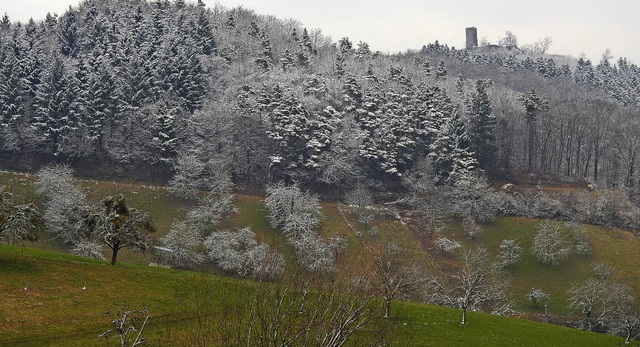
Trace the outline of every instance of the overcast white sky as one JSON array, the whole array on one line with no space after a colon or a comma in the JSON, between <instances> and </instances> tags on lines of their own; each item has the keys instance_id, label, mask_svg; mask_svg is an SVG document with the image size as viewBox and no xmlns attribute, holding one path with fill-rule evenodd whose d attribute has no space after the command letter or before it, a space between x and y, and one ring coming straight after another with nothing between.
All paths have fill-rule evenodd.
<instances>
[{"instance_id":1,"label":"overcast white sky","mask_svg":"<svg viewBox=\"0 0 640 347\"><path fill-rule=\"evenodd\" d=\"M577 58L582 52L596 63L607 48L611 49L614 56L625 56L636 64L640 64L640 0L531 0L527 1L505 0L398 0L389 1L368 0L218 0L217 2L227 7L242 6L253 9L259 14L271 14L281 18L296 18L309 28L318 28L336 41L346 35L355 43L361 40L368 42L372 50L387 52L397 52L409 49L418 49L427 43L436 40L459 48L464 47L464 28L470 26L477 26L479 38L485 37L491 42L495 42L508 30L516 34L520 45L533 42L546 35L553 37L551 53L572 55ZM12 20L42 19L47 12L62 13L70 5L77 5L79 0L0 0L0 13L7 12ZM204 0L207 5L212 7L217 0Z\"/></svg>"}]
</instances>

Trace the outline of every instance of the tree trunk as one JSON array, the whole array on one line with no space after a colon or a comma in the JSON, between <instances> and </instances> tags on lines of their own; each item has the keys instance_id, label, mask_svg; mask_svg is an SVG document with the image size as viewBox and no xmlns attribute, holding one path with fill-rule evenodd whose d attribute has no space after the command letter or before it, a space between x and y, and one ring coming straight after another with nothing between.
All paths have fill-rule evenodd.
<instances>
[{"instance_id":1,"label":"tree trunk","mask_svg":"<svg viewBox=\"0 0 640 347\"><path fill-rule=\"evenodd\" d=\"M117 260L117 255L120 248L118 246L114 246L112 250L113 250L112 252L111 265L115 265Z\"/></svg>"},{"instance_id":2,"label":"tree trunk","mask_svg":"<svg viewBox=\"0 0 640 347\"><path fill-rule=\"evenodd\" d=\"M389 318L390 314L390 312L392 301L391 299L385 299L385 309L384 318Z\"/></svg>"},{"instance_id":3,"label":"tree trunk","mask_svg":"<svg viewBox=\"0 0 640 347\"><path fill-rule=\"evenodd\" d=\"M466 307L462 309L463 311L462 320L461 324L464 325L466 325L466 315L467 311Z\"/></svg>"}]
</instances>

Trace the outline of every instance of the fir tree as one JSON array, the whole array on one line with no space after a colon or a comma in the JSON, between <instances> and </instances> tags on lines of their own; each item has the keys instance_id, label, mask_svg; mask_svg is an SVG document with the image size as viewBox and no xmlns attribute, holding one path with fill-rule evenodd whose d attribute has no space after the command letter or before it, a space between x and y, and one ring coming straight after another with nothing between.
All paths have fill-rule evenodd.
<instances>
[{"instance_id":1,"label":"fir tree","mask_svg":"<svg viewBox=\"0 0 640 347\"><path fill-rule=\"evenodd\" d=\"M24 102L22 96L22 88L20 78L20 71L18 62L13 56L8 56L4 62L0 62L0 113L1 125L7 126L16 123L18 119L24 115Z\"/></svg>"},{"instance_id":2,"label":"fir tree","mask_svg":"<svg viewBox=\"0 0 640 347\"><path fill-rule=\"evenodd\" d=\"M34 125L42 132L44 142L50 146L49 148L54 155L59 155L62 151L63 142L71 130L75 128L76 124L71 111L71 98L69 84L62 59L58 56L54 56L41 83L38 87L36 98L36 107L34 119Z\"/></svg>"},{"instance_id":3,"label":"fir tree","mask_svg":"<svg viewBox=\"0 0 640 347\"><path fill-rule=\"evenodd\" d=\"M211 25L207 11L202 8L199 9L197 19L195 36L197 44L201 53L206 55L210 55L215 52L216 48L216 42L214 36L212 25Z\"/></svg>"},{"instance_id":4,"label":"fir tree","mask_svg":"<svg viewBox=\"0 0 640 347\"><path fill-rule=\"evenodd\" d=\"M430 147L430 152L429 157L433 163L438 184L454 185L459 179L471 176L479 165L469 147L468 139L464 123L458 112L454 112L451 117L446 122L434 142Z\"/></svg>"},{"instance_id":5,"label":"fir tree","mask_svg":"<svg viewBox=\"0 0 640 347\"><path fill-rule=\"evenodd\" d=\"M306 28L303 29L302 38L300 44L307 52L309 54L315 53L308 33L308 32Z\"/></svg>"},{"instance_id":6,"label":"fir tree","mask_svg":"<svg viewBox=\"0 0 640 347\"><path fill-rule=\"evenodd\" d=\"M487 87L492 83L488 80L478 80L476 83L476 91L471 96L471 100L468 109L469 120L468 129L468 133L470 148L476 155L480 168L489 173L495 172L496 160L495 155L496 151L495 140L495 134L496 120L492 113L491 103L487 91Z\"/></svg>"},{"instance_id":7,"label":"fir tree","mask_svg":"<svg viewBox=\"0 0 640 347\"><path fill-rule=\"evenodd\" d=\"M441 61L438 65L438 66L435 73L436 79L445 78L447 74L447 72L444 61Z\"/></svg>"},{"instance_id":8,"label":"fir tree","mask_svg":"<svg viewBox=\"0 0 640 347\"><path fill-rule=\"evenodd\" d=\"M282 67L283 71L285 71L285 72L294 66L294 59L289 50L288 49L283 53L283 57L280 60Z\"/></svg>"},{"instance_id":9,"label":"fir tree","mask_svg":"<svg viewBox=\"0 0 640 347\"><path fill-rule=\"evenodd\" d=\"M80 38L78 31L76 20L76 12L70 7L62 18L60 24L59 36L60 50L63 55L69 57L75 57L78 49Z\"/></svg>"}]
</instances>

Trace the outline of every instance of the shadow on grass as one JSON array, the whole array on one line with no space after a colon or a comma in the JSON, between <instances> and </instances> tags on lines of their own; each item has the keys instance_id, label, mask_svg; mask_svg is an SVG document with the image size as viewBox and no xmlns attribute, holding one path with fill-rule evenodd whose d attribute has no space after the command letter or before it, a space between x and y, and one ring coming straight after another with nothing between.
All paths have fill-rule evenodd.
<instances>
[{"instance_id":1,"label":"shadow on grass","mask_svg":"<svg viewBox=\"0 0 640 347\"><path fill-rule=\"evenodd\" d=\"M38 268L33 262L26 259L18 259L14 258L8 259L4 259L0 258L0 272L7 273L32 273Z\"/></svg>"}]
</instances>

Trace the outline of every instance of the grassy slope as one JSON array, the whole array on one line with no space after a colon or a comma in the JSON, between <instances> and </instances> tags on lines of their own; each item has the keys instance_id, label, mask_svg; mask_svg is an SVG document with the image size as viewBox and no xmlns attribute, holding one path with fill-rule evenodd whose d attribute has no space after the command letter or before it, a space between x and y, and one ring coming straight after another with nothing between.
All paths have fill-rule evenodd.
<instances>
[{"instance_id":1,"label":"grassy slope","mask_svg":"<svg viewBox=\"0 0 640 347\"><path fill-rule=\"evenodd\" d=\"M153 314L146 336L157 345L167 345L168 332L190 323L181 319L178 295L185 286L202 282L203 276L192 272L168 270L132 265L109 266L105 263L78 258L55 252L29 248L0 246L0 292L4 293L0 306L0 346L80 346L105 345L96 336L107 329L111 318L105 312L115 312L122 304L136 308L147 307ZM474 313L469 315L469 326L459 326L460 312L452 309L409 303L397 306L400 330L399 338L394 345L401 346L497 346L574 346L615 346L621 342L619 338L533 322ZM220 297L246 289L252 283L213 275L203 275L214 287L214 294ZM29 289L25 292L24 287L27 282Z\"/></svg>"},{"instance_id":2,"label":"grassy slope","mask_svg":"<svg viewBox=\"0 0 640 347\"><path fill-rule=\"evenodd\" d=\"M549 306L550 313L565 315L570 313L566 306L567 292L572 282L581 281L593 275L592 262L605 262L615 269L614 277L628 284L634 289L636 296L640 295L640 270L636 264L640 264L640 241L629 232L614 229L592 226L587 226L588 235L593 248L593 254L588 256L573 254L564 262L560 265L548 268L541 267L529 251L536 226L541 221L524 218L499 218L495 223L485 226L477 242L465 241L468 246L482 242L494 256L499 253L499 245L502 240L510 238L517 239L523 249L523 256L518 264L514 265L509 271L513 277L512 284L515 299L520 310L542 313L543 309L530 306L525 295L532 288L539 288L551 295Z\"/></svg>"},{"instance_id":3,"label":"grassy slope","mask_svg":"<svg viewBox=\"0 0 640 347\"><path fill-rule=\"evenodd\" d=\"M537 221L523 218L499 218L495 223L485 226L477 242L484 243L493 254L497 254L501 240L507 238L517 238L525 251L522 260L510 270L513 277L512 285L518 309L532 314L538 318L543 308L530 307L525 295L533 286L551 293L549 308L551 314L565 315L570 314L566 307L566 292L572 282L582 280L591 275L591 263L595 261L606 262L616 269L616 276L633 287L637 295L640 294L640 271L636 265L640 263L640 242L630 233L618 230L588 226L589 236L594 249L593 256L573 256L561 266L545 269L540 267L528 251ZM109 194L121 193L126 195L135 207L150 213L159 231L153 236L157 240L166 233L174 220L183 216L189 203L174 200L163 188L122 183L83 181L89 197L96 201ZM365 234L362 240L357 238L351 227L363 229L352 216L348 216L351 226L347 224L339 211L339 205L323 204L324 219L321 233L326 236L336 234L344 236L347 241L347 247L339 258L342 265L350 268L367 266L369 259L364 243L379 242L391 237L409 249L412 255L419 256L428 264L428 258L418 241L398 223L391 230L391 235L380 233L374 235ZM295 255L283 236L269 226L261 198L252 196L237 196L236 203L239 211L220 227L251 227L262 241L278 248L284 255L289 268L295 267ZM28 200L34 199L32 180L30 176L0 173L0 182L9 185L15 193ZM150 259L134 252L123 252L119 260L145 265ZM64 250L63 246L46 238L35 247L51 250ZM463 239L459 225L453 223L447 233L455 238ZM448 267L456 258L448 256L436 261L446 261ZM467 246L472 246L477 241L464 240Z\"/></svg>"}]
</instances>

